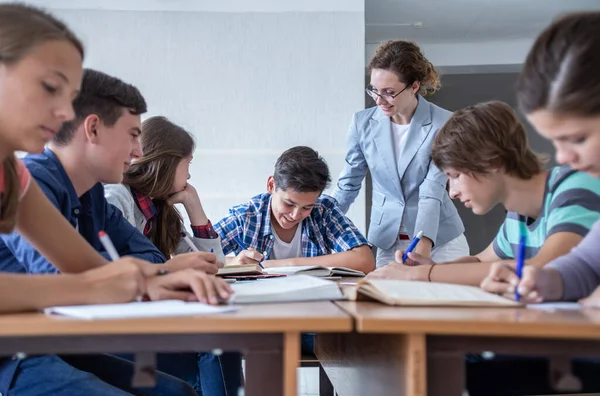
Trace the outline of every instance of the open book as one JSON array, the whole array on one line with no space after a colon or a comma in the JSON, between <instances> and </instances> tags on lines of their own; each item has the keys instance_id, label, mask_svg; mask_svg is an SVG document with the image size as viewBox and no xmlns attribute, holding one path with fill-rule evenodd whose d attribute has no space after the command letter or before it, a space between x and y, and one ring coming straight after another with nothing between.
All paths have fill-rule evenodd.
<instances>
[{"instance_id":1,"label":"open book","mask_svg":"<svg viewBox=\"0 0 600 396\"><path fill-rule=\"evenodd\" d=\"M344 276L349 277L355 276L356 277L363 277L366 275L361 271L343 267L307 266L294 266L290 267L277 267L269 268L266 272L273 274L281 274L292 275L301 274L319 277Z\"/></svg>"},{"instance_id":2,"label":"open book","mask_svg":"<svg viewBox=\"0 0 600 396\"><path fill-rule=\"evenodd\" d=\"M264 279L248 282L241 282L230 285L235 293L233 297L233 302L241 304L250 303L265 303L320 300L338 300L343 299L342 293L336 283L331 281L305 275L299 275L295 276L269 279Z\"/></svg>"},{"instance_id":3,"label":"open book","mask_svg":"<svg viewBox=\"0 0 600 396\"><path fill-rule=\"evenodd\" d=\"M523 304L497 295L488 293L477 287L471 286L426 282L391 280L369 280L359 284L356 293L356 300L375 300L389 305L412 306L454 306L487 307L491 306L506 307L522 306Z\"/></svg>"},{"instance_id":4,"label":"open book","mask_svg":"<svg viewBox=\"0 0 600 396\"><path fill-rule=\"evenodd\" d=\"M165 300L163 301L141 302L136 302L117 304L66 306L51 307L44 310L45 314L54 314L67 316L84 319L114 319L158 317L175 316L191 316L213 314L235 310L235 307L229 306L214 306L196 302L185 302L178 300Z\"/></svg>"},{"instance_id":5,"label":"open book","mask_svg":"<svg viewBox=\"0 0 600 396\"><path fill-rule=\"evenodd\" d=\"M218 271L217 276L242 275L258 275L263 274L262 268L257 264L243 264L239 265L233 265L225 266Z\"/></svg>"}]
</instances>

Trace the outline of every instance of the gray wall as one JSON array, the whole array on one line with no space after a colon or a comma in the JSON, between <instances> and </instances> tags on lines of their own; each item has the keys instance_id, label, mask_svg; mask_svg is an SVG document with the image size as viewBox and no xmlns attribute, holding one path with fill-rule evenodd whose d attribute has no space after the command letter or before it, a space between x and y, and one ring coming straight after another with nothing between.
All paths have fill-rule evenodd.
<instances>
[{"instance_id":1,"label":"gray wall","mask_svg":"<svg viewBox=\"0 0 600 396\"><path fill-rule=\"evenodd\" d=\"M516 108L515 87L518 75L518 71L504 72L481 72L481 70L471 70L466 73L462 70L451 70L462 74L446 74L442 76L442 89L432 97L427 98L432 102L451 111L455 111L459 109L479 102L493 100L501 100ZM497 206L485 215L481 216L474 215L470 210L466 208L457 200L455 203L466 229L466 234L472 254L476 254L483 250L491 243L504 219L505 213L504 208ZM526 127L530 144L537 153L548 153L552 157L548 166L554 166L554 150L551 144L536 133L527 123L525 119L521 117ZM369 215L371 201L370 196L370 183L367 179L367 220ZM367 96L366 107L375 105L371 98ZM369 80L368 75L366 81L368 85Z\"/></svg>"}]
</instances>

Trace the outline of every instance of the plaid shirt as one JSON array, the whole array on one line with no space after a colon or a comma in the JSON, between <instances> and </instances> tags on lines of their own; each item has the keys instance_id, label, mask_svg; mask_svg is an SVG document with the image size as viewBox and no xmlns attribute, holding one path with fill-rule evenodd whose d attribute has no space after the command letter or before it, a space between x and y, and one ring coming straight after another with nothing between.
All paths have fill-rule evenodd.
<instances>
[{"instance_id":1,"label":"plaid shirt","mask_svg":"<svg viewBox=\"0 0 600 396\"><path fill-rule=\"evenodd\" d=\"M157 215L158 212L151 198L138 192L131 188L136 204L142 212L147 221L143 232L146 237L148 235L150 228L150 219ZM209 219L208 224L201 226L191 225L192 231L195 238L212 239L218 238L218 234L214 230Z\"/></svg>"},{"instance_id":2,"label":"plaid shirt","mask_svg":"<svg viewBox=\"0 0 600 396\"><path fill-rule=\"evenodd\" d=\"M332 197L325 195L321 195L307 218L303 220L302 225L301 245L303 257L313 257L326 255L335 252L344 252L363 245L368 245L367 241L353 223L341 211ZM247 203L231 208L229 216L215 224L215 230L221 237L224 254L234 253L239 254L243 249L233 240L237 237L247 248L252 248L264 254L267 260L274 246L274 238L272 234L270 210L271 194L265 193L254 197Z\"/></svg>"}]
</instances>

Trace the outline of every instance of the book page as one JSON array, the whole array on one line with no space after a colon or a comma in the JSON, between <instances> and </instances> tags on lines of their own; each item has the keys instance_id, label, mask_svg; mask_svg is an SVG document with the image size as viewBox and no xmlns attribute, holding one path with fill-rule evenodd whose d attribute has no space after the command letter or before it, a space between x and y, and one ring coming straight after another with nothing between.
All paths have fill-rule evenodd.
<instances>
[{"instance_id":1,"label":"book page","mask_svg":"<svg viewBox=\"0 0 600 396\"><path fill-rule=\"evenodd\" d=\"M369 280L366 285L371 284L382 294L392 298L397 304L410 303L429 305L462 305L466 304L513 305L520 305L519 303L507 299L500 296L488 293L476 287L471 286L426 282L388 280Z\"/></svg>"},{"instance_id":2,"label":"book page","mask_svg":"<svg viewBox=\"0 0 600 396\"><path fill-rule=\"evenodd\" d=\"M175 316L189 316L213 314L232 311L237 308L230 306L213 306L206 304L195 302L185 302L178 300L163 300L165 301L137 302L118 304L67 306L52 307L44 310L45 314L55 314L68 316L85 319L110 319L133 318L152 317Z\"/></svg>"},{"instance_id":3,"label":"book page","mask_svg":"<svg viewBox=\"0 0 600 396\"><path fill-rule=\"evenodd\" d=\"M293 275L297 273L298 271L302 271L312 269L319 268L321 267L315 266L288 266L286 267L271 267L264 271L270 274L280 274Z\"/></svg>"}]
</instances>

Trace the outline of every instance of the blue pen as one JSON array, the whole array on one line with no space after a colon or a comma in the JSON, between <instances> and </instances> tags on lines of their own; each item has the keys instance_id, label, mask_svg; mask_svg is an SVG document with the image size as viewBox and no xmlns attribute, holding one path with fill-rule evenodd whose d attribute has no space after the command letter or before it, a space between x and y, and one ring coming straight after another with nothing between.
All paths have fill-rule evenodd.
<instances>
[{"instance_id":1,"label":"blue pen","mask_svg":"<svg viewBox=\"0 0 600 396\"><path fill-rule=\"evenodd\" d=\"M244 250L248 250L248 249L245 245L238 237L233 237L234 241ZM264 269L263 264L262 266L261 262L258 262L258 265L263 269ZM264 260L264 255L263 258Z\"/></svg>"},{"instance_id":2,"label":"blue pen","mask_svg":"<svg viewBox=\"0 0 600 396\"><path fill-rule=\"evenodd\" d=\"M414 238L408 248L405 252L402 257L402 263L406 263L405 262L408 258L408 253L412 252L420 240L423 235L423 231L419 231L417 235Z\"/></svg>"},{"instance_id":3,"label":"blue pen","mask_svg":"<svg viewBox=\"0 0 600 396\"><path fill-rule=\"evenodd\" d=\"M516 273L517 277L520 279L522 278L522 274L524 262L526 246L526 236L524 228L524 224L522 224L520 228L519 249L517 258ZM518 292L518 285L515 291L515 299L517 302L520 300L520 296Z\"/></svg>"}]
</instances>

